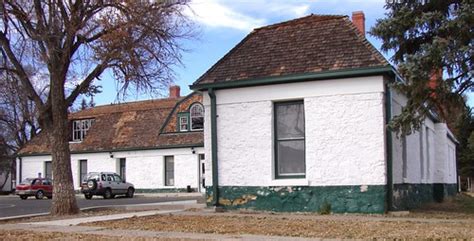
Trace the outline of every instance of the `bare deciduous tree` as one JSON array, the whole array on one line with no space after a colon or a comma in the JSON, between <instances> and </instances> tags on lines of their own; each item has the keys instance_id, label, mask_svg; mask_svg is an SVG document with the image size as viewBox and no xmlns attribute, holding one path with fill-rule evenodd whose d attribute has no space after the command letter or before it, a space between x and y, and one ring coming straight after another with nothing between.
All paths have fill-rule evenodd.
<instances>
[{"instance_id":1,"label":"bare deciduous tree","mask_svg":"<svg viewBox=\"0 0 474 241\"><path fill-rule=\"evenodd\" d=\"M179 40L191 36L191 24L182 13L188 1L129 0L4 0L0 2L1 23L0 30L0 39L2 71L16 75L29 99L33 101L38 110L40 128L48 133L52 157L52 170L54 178L53 201L51 215L65 215L77 213L78 209L73 188L68 135L67 111L79 95L86 93L93 87L92 82L100 77L109 68L124 90L132 86L139 90L162 88L168 84L172 75L171 67L175 64L180 63L181 51ZM40 97L34 87L34 79L27 74L26 66L32 66L37 74L42 74L49 79L49 88L44 99Z\"/></svg>"},{"instance_id":2,"label":"bare deciduous tree","mask_svg":"<svg viewBox=\"0 0 474 241\"><path fill-rule=\"evenodd\" d=\"M2 85L0 85L0 168L0 172L4 173L4 180L0 180L0 190L2 189L9 177L14 167L17 151L22 147L33 137L37 134L39 127L37 120L37 113L34 104L25 94L22 90L21 83L14 77L16 76L3 73L0 78L2 79ZM37 92L42 93L41 88L37 88Z\"/></svg>"}]
</instances>

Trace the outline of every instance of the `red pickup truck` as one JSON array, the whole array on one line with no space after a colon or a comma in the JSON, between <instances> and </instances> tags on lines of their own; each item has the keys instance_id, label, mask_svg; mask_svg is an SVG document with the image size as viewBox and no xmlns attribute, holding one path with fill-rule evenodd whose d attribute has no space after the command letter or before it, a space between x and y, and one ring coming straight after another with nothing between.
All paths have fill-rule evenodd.
<instances>
[{"instance_id":1,"label":"red pickup truck","mask_svg":"<svg viewBox=\"0 0 474 241\"><path fill-rule=\"evenodd\" d=\"M23 181L23 182L16 186L16 189L15 194L20 196L20 198L24 200L28 198L30 196L35 196L37 200L38 199L42 199L47 196L48 200L52 198L53 185L51 180L47 178L28 178Z\"/></svg>"}]
</instances>

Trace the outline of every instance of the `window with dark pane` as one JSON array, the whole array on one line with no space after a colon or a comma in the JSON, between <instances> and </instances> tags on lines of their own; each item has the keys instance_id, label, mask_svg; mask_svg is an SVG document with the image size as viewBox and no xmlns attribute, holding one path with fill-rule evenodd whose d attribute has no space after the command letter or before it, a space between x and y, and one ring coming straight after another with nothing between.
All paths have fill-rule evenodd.
<instances>
[{"instance_id":1,"label":"window with dark pane","mask_svg":"<svg viewBox=\"0 0 474 241\"><path fill-rule=\"evenodd\" d=\"M204 118L204 108L202 104L198 103L195 104L193 104L190 108L191 129L192 131L197 130L203 130Z\"/></svg>"},{"instance_id":2,"label":"window with dark pane","mask_svg":"<svg viewBox=\"0 0 474 241\"><path fill-rule=\"evenodd\" d=\"M45 164L45 168L44 177L50 179L52 179L52 162L50 161L46 161Z\"/></svg>"},{"instance_id":3,"label":"window with dark pane","mask_svg":"<svg viewBox=\"0 0 474 241\"><path fill-rule=\"evenodd\" d=\"M73 129L73 133L72 140L75 141L82 141L85 137L87 134L87 133L94 122L94 119L84 119L82 120L74 120L72 124Z\"/></svg>"},{"instance_id":4,"label":"window with dark pane","mask_svg":"<svg viewBox=\"0 0 474 241\"><path fill-rule=\"evenodd\" d=\"M172 156L165 156L165 186L174 186L174 157Z\"/></svg>"},{"instance_id":5,"label":"window with dark pane","mask_svg":"<svg viewBox=\"0 0 474 241\"><path fill-rule=\"evenodd\" d=\"M294 177L305 177L305 136L304 113L304 106L303 101L293 101L291 102L279 102L274 104L275 150L276 163L275 164L275 172L277 178Z\"/></svg>"},{"instance_id":6,"label":"window with dark pane","mask_svg":"<svg viewBox=\"0 0 474 241\"><path fill-rule=\"evenodd\" d=\"M126 158L120 158L119 161L119 173L123 180L126 180Z\"/></svg>"},{"instance_id":7,"label":"window with dark pane","mask_svg":"<svg viewBox=\"0 0 474 241\"><path fill-rule=\"evenodd\" d=\"M85 181L85 180L87 176L87 160L79 160L80 179L82 181L80 182Z\"/></svg>"}]
</instances>

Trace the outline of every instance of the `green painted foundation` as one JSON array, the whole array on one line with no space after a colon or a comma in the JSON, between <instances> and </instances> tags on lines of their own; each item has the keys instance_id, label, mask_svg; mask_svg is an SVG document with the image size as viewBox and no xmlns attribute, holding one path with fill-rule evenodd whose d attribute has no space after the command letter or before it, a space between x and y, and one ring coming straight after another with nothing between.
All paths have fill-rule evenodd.
<instances>
[{"instance_id":1,"label":"green painted foundation","mask_svg":"<svg viewBox=\"0 0 474 241\"><path fill-rule=\"evenodd\" d=\"M403 210L407 210L419 207L424 203L435 202L442 202L446 198L450 196L454 196L457 192L457 184L446 184L436 183L434 184L394 184L393 192L392 205L392 210L396 211Z\"/></svg>"},{"instance_id":2,"label":"green painted foundation","mask_svg":"<svg viewBox=\"0 0 474 241\"><path fill-rule=\"evenodd\" d=\"M319 186L311 187L307 186L295 187L250 187L228 186L219 186L218 190L219 194L219 206L228 209L240 209L238 208L282 212L322 212L330 210L333 213L381 213L385 212L385 201L386 189L385 185L371 185L369 186ZM213 202L213 188L206 188L207 192L207 203L210 207Z\"/></svg>"}]
</instances>

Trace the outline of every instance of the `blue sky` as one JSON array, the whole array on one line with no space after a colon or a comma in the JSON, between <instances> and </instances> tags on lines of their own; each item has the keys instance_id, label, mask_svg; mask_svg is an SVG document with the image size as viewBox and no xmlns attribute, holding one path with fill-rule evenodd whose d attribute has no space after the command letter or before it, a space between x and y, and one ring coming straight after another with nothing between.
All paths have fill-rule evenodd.
<instances>
[{"instance_id":1,"label":"blue sky","mask_svg":"<svg viewBox=\"0 0 474 241\"><path fill-rule=\"evenodd\" d=\"M187 13L196 24L198 34L197 39L184 42L184 46L188 51L183 54L183 66L176 66L175 70L176 74L175 83L181 87L181 94L184 95L190 92L189 86L249 33L255 28L312 14L334 14L350 16L353 11L364 11L366 20L366 31L375 25L376 19L383 18L385 13L384 0L296 0L292 1L276 0L196 0L191 2L190 9ZM110 74L105 74L99 84L103 86L103 92L94 97L94 101L99 105L121 102L166 97L167 92L163 92L161 96L152 96L145 94L128 95L125 99L117 99L117 89L116 84ZM368 40L379 50L381 42L367 34ZM470 105L474 107L474 101L470 100ZM388 60L390 55L384 54Z\"/></svg>"}]
</instances>

